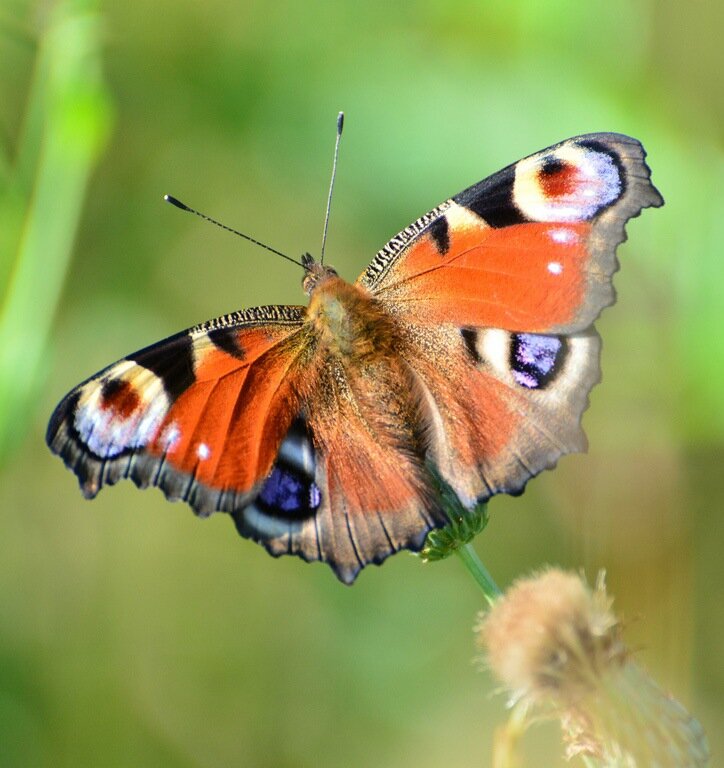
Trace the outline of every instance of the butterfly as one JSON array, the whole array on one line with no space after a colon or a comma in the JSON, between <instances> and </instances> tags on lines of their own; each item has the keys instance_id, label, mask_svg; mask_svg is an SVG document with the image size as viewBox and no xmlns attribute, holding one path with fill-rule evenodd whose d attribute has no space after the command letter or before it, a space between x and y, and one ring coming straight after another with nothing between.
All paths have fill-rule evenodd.
<instances>
[{"instance_id":1,"label":"butterfly","mask_svg":"<svg viewBox=\"0 0 724 768\"><path fill-rule=\"evenodd\" d=\"M449 522L436 491L436 475L449 485L468 508L498 493L521 494L527 481L567 453L585 450L587 441L579 423L599 374L600 339L592 323L615 298L611 277L618 268L615 249L625 238L626 220L664 201L651 182L643 148L637 140L610 132L573 137L525 158L441 203L390 239L353 284L307 254L302 257L308 306L264 306L242 310L205 322L121 359L74 388L58 405L47 428L47 444L77 476L84 496L92 498L105 486L129 477L138 487L158 486L169 500L185 500L199 517L228 512L240 534L260 543L274 556L289 554L329 564L340 581L351 585L362 568L403 549L420 550L429 531Z\"/></svg>"}]
</instances>

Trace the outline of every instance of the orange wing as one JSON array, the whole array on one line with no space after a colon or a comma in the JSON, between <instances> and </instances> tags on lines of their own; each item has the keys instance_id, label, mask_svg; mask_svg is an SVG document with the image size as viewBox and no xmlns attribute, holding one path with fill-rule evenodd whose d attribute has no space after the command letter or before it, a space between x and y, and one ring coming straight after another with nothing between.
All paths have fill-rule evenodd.
<instances>
[{"instance_id":1,"label":"orange wing","mask_svg":"<svg viewBox=\"0 0 724 768\"><path fill-rule=\"evenodd\" d=\"M587 329L603 308L615 301L611 278L618 266L615 255L616 246L625 239L624 224L644 207L662 205L662 198L652 185L640 142L622 135L602 133L573 138L532 155L451 198L396 236L381 250L359 280L392 312L408 321L434 325L451 323L459 327L490 327L522 332L567 333Z\"/></svg>"},{"instance_id":2,"label":"orange wing","mask_svg":"<svg viewBox=\"0 0 724 768\"><path fill-rule=\"evenodd\" d=\"M302 328L303 307L263 307L229 315L183 332L121 360L72 390L57 407L48 426L47 443L77 475L84 495L92 499L104 485L128 476L140 487L158 485L170 499L185 499L202 517L215 510L234 508L252 495L270 470L278 447L298 411L299 392L296 385L305 350Z\"/></svg>"},{"instance_id":3,"label":"orange wing","mask_svg":"<svg viewBox=\"0 0 724 768\"><path fill-rule=\"evenodd\" d=\"M618 266L614 250L625 238L624 225L645 207L662 205L662 198L651 183L643 149L637 140L615 134L593 134L570 139L526 158L453 197L398 234L379 253L358 280L398 322L402 343L399 351L413 373L422 396L429 437L428 456L468 506L499 492L520 493L530 477L554 465L562 454L585 449L586 441L579 422L591 388L600 379L600 339L590 324L615 297L611 278Z\"/></svg>"},{"instance_id":4,"label":"orange wing","mask_svg":"<svg viewBox=\"0 0 724 768\"><path fill-rule=\"evenodd\" d=\"M202 517L221 510L230 513L240 534L263 544L272 555L295 554L308 561L325 560L343 582L351 583L366 564L380 562L401 548L420 549L430 528L445 522L424 465L425 448L415 403L400 384L411 376L398 358L375 354L361 367L358 360L330 354L317 338L303 307L264 307L230 315L186 331L119 361L72 390L57 407L48 426L47 443L78 477L83 494L92 499L102 487L130 477L139 487L158 486L170 500L184 500Z\"/></svg>"}]
</instances>

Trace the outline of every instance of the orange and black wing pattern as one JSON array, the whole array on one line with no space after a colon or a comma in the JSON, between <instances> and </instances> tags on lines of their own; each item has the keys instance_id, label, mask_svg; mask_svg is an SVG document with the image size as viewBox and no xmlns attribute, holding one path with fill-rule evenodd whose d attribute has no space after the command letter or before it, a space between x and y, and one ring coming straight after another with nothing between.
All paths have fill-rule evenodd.
<instances>
[{"instance_id":1,"label":"orange and black wing pattern","mask_svg":"<svg viewBox=\"0 0 724 768\"><path fill-rule=\"evenodd\" d=\"M271 469L277 447L291 425L298 408L298 393L295 386L303 355L302 325L303 307L263 307L227 315L181 333L120 360L73 389L56 408L47 430L47 443L78 476L83 495L92 499L102 487L128 477L140 487L159 486L170 500L184 499L203 517L217 510L232 511L252 496Z\"/></svg>"},{"instance_id":2,"label":"orange and black wing pattern","mask_svg":"<svg viewBox=\"0 0 724 768\"><path fill-rule=\"evenodd\" d=\"M184 499L200 517L219 511L230 513L240 534L263 544L272 555L294 554L306 560L327 562L342 582L352 583L361 569L402 549L420 550L430 529L447 523L432 474L441 475L468 506L499 492L520 493L530 477L555 464L561 455L586 448L580 421L591 388L599 379L600 340L591 323L614 298L612 276L617 267L615 248L625 238L624 225L644 207L661 205L637 140L615 134L592 134L565 141L522 160L448 200L390 240L355 284L346 283L330 268L304 261L309 307L263 307L237 312L195 327L120 360L73 389L60 403L50 421L46 441L78 477L83 494L92 499L102 487L128 477L140 487L158 486L170 500Z\"/></svg>"},{"instance_id":3,"label":"orange and black wing pattern","mask_svg":"<svg viewBox=\"0 0 724 768\"><path fill-rule=\"evenodd\" d=\"M624 223L647 206L659 206L664 202L650 181L650 173L644 161L645 153L637 140L619 134L599 133L570 139L519 161L446 201L393 238L378 254L358 280L393 312L429 324L451 323L461 327L496 327L513 331L543 333L568 333L587 328L615 297L611 279L618 266L614 250L625 238Z\"/></svg>"},{"instance_id":4,"label":"orange and black wing pattern","mask_svg":"<svg viewBox=\"0 0 724 768\"><path fill-rule=\"evenodd\" d=\"M325 349L301 307L263 307L228 315L176 335L121 360L73 389L56 408L48 426L47 443L77 476L84 496L92 499L103 487L128 477L140 487L158 486L170 500L184 500L203 518L217 511L230 513L240 534L263 544L272 555L295 554L308 561L326 561L342 581L350 584L365 565L380 562L402 548L420 549L430 528L446 522L424 467L424 445L414 407L400 392L399 377L408 375L396 358L374 353L361 367L357 356L348 360Z\"/></svg>"},{"instance_id":5,"label":"orange and black wing pattern","mask_svg":"<svg viewBox=\"0 0 724 768\"><path fill-rule=\"evenodd\" d=\"M398 322L404 343L400 351L419 383L430 426L429 457L468 505L499 492L520 493L529 478L555 464L561 455L586 449L586 438L579 424L591 389L600 377L600 340L592 324L603 308L616 300L611 278L618 267L615 250L625 238L625 223L644 208L664 203L651 181L643 148L637 140L619 134L601 133L572 138L523 159L446 201L401 232L381 250L359 280Z\"/></svg>"}]
</instances>

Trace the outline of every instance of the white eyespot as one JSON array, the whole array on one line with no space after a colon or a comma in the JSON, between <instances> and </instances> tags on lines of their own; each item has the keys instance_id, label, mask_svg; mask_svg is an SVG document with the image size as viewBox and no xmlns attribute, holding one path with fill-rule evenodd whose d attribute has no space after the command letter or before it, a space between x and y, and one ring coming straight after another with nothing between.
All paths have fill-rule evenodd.
<instances>
[{"instance_id":1,"label":"white eyespot","mask_svg":"<svg viewBox=\"0 0 724 768\"><path fill-rule=\"evenodd\" d=\"M557 275L561 274L563 270L563 265L558 262L550 262L547 266L548 271L552 274Z\"/></svg>"},{"instance_id":2,"label":"white eyespot","mask_svg":"<svg viewBox=\"0 0 724 768\"><path fill-rule=\"evenodd\" d=\"M530 220L542 222L572 222L590 219L602 209L617 199L621 193L622 185L620 172L612 157L605 152L579 146L574 143L567 143L552 152L548 151L520 161L516 167L513 194L514 202L519 211ZM570 177L566 178L561 190L553 195L547 193L545 183L540 180L544 161L556 160L567 166Z\"/></svg>"},{"instance_id":3,"label":"white eyespot","mask_svg":"<svg viewBox=\"0 0 724 768\"><path fill-rule=\"evenodd\" d=\"M137 404L129 413L120 412L104 403L103 390L105 380L99 379L88 382L81 391L73 424L81 440L96 455L105 458L113 457L129 449L142 447L153 441L170 406L169 399L164 390L162 380L150 371L134 375L136 366L131 361L123 361L113 372L114 381L128 381L139 400Z\"/></svg>"},{"instance_id":4,"label":"white eyespot","mask_svg":"<svg viewBox=\"0 0 724 768\"><path fill-rule=\"evenodd\" d=\"M197 448L197 456L202 460L208 459L211 453L210 449L206 443L200 443Z\"/></svg>"}]
</instances>

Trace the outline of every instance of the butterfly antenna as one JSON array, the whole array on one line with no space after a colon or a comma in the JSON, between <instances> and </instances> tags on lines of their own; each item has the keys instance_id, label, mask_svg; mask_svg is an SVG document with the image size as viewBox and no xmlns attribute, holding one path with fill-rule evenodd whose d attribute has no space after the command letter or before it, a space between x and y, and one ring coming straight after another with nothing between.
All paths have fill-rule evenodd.
<instances>
[{"instance_id":1,"label":"butterfly antenna","mask_svg":"<svg viewBox=\"0 0 724 768\"><path fill-rule=\"evenodd\" d=\"M223 229L241 237L301 267L306 269L301 262L243 233L223 224L216 220L188 206L173 196L166 194L164 200L178 208L196 215L205 220Z\"/></svg>"},{"instance_id":2,"label":"butterfly antenna","mask_svg":"<svg viewBox=\"0 0 724 768\"><path fill-rule=\"evenodd\" d=\"M337 120L337 133L335 146L332 172L327 202L324 224L322 240L320 260L321 265L324 261L324 256L327 237L333 191L335 181L340 141L342 133L344 121L344 112L339 112Z\"/></svg>"}]
</instances>

